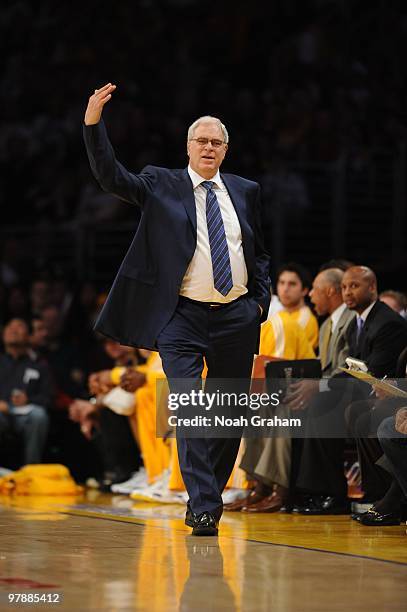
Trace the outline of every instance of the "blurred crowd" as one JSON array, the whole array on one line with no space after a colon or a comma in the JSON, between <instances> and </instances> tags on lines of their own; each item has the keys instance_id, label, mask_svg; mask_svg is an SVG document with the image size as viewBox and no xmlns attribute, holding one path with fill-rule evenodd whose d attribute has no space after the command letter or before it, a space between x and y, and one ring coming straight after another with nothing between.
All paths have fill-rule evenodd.
<instances>
[{"instance_id":1,"label":"blurred crowd","mask_svg":"<svg viewBox=\"0 0 407 612\"><path fill-rule=\"evenodd\" d=\"M231 148L227 163L237 174L278 184L285 176L285 162L332 162L344 154L356 170L366 166L376 150L395 151L406 141L406 92L403 59L406 54L407 17L404 3L322 3L316 0L265 3L254 10L243 1L218 3L215 13L196 1L174 0L124 2L104 8L94 2L73 18L71 5L58 5L48 0L37 6L25 0L8 3L0 14L0 37L4 64L0 92L0 146L2 222L48 227L54 224L104 222L132 215L128 208L115 206L110 196L101 195L90 176L81 139L80 128L87 99L96 87L110 80L118 85L113 111L105 113L124 163L138 171L147 163L184 167L186 128L197 116L209 113L225 119L231 134ZM301 189L291 180L292 201L305 200ZM113 205L104 208L97 204L108 197Z\"/></svg>"}]
</instances>

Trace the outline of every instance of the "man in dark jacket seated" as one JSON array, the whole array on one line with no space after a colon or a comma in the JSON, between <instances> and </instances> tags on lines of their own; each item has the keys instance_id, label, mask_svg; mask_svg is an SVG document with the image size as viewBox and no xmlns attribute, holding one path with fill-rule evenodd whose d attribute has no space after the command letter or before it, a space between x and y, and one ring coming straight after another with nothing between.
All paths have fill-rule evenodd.
<instances>
[{"instance_id":1,"label":"man in dark jacket seated","mask_svg":"<svg viewBox=\"0 0 407 612\"><path fill-rule=\"evenodd\" d=\"M14 429L23 438L24 454L24 464L41 462L43 449L47 438L49 421L47 411L50 406L52 397L52 386L50 374L47 366L35 360L30 356L29 345L29 329L27 323L20 319L12 319L5 327L3 333L3 340L6 352L0 356L0 420L2 429Z\"/></svg>"}]
</instances>

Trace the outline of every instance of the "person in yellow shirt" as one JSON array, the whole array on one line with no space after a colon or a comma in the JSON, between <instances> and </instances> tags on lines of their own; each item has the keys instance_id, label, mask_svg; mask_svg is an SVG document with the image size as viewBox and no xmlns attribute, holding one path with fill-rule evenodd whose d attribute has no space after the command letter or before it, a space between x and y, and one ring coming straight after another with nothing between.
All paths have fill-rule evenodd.
<instances>
[{"instance_id":1,"label":"person in yellow shirt","mask_svg":"<svg viewBox=\"0 0 407 612\"><path fill-rule=\"evenodd\" d=\"M261 326L259 355L265 355L283 359L305 359L314 358L315 354L311 343L303 327L283 310L275 314Z\"/></svg>"},{"instance_id":2,"label":"person in yellow shirt","mask_svg":"<svg viewBox=\"0 0 407 612\"><path fill-rule=\"evenodd\" d=\"M290 270L284 270L279 276L280 291L279 295L280 301L288 306L291 310L281 310L273 314L261 327L259 355L288 360L309 359L315 358L315 353L313 348L315 328L318 336L318 323L310 309L304 303L305 290L302 285L306 278L302 282L298 275ZM286 437L246 439L246 446L240 466L248 474L248 479L256 481L256 487L245 497L225 506L225 510L249 512L275 512L281 508L288 493L291 464L291 439ZM300 307L294 310L294 304Z\"/></svg>"},{"instance_id":3,"label":"person in yellow shirt","mask_svg":"<svg viewBox=\"0 0 407 612\"><path fill-rule=\"evenodd\" d=\"M319 331L317 319L309 307L305 303L305 297L309 292L311 285L311 279L307 271L302 265L295 263L289 263L282 266L279 270L277 276L277 294L283 308L278 314L284 319L290 319L298 323L303 329L306 336L314 349L318 346L318 337Z\"/></svg>"}]
</instances>

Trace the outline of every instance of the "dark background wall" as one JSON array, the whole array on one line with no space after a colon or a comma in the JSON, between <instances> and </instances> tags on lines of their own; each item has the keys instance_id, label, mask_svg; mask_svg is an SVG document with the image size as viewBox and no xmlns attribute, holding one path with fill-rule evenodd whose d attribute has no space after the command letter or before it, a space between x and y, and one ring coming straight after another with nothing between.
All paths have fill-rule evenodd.
<instances>
[{"instance_id":1,"label":"dark background wall","mask_svg":"<svg viewBox=\"0 0 407 612\"><path fill-rule=\"evenodd\" d=\"M313 271L329 257L341 256L374 266L385 285L405 289L406 237L406 100L407 14L405 1L381 2L290 0L264 2L228 1L208 4L192 0L126 1L105 5L91 0L85 4L24 0L4 3L0 15L0 42L2 62L0 97L0 189L3 284L11 284L4 276L4 267L14 267L21 282L49 267L76 280L90 277L101 286L109 285L137 223L138 211L102 193L90 174L81 137L81 123L88 96L108 80L117 84L117 91L104 116L119 159L135 172L148 163L180 168L186 165L185 144L187 126L200 114L219 115L229 128L231 143L224 169L260 181L263 188L265 233L274 268L283 260L299 260Z\"/></svg>"}]
</instances>

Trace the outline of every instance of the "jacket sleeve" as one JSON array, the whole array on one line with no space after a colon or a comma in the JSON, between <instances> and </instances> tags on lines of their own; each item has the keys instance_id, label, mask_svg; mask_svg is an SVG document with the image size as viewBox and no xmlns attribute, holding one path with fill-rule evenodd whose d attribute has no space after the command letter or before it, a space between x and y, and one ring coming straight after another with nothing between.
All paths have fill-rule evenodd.
<instances>
[{"instance_id":1,"label":"jacket sleeve","mask_svg":"<svg viewBox=\"0 0 407 612\"><path fill-rule=\"evenodd\" d=\"M370 372L376 377L391 376L395 375L397 361L400 354L407 344L407 334L406 327L401 325L394 321L392 321L382 327L376 337L374 342L374 346L370 357L366 360Z\"/></svg>"},{"instance_id":2,"label":"jacket sleeve","mask_svg":"<svg viewBox=\"0 0 407 612\"><path fill-rule=\"evenodd\" d=\"M254 292L253 298L262 306L263 310L260 322L263 322L267 320L271 297L271 285L269 275L270 258L265 248L262 229L261 214L261 198L260 187L258 184L255 196L255 207L254 211L255 217L254 221L255 243L255 258L256 262L255 267Z\"/></svg>"},{"instance_id":3,"label":"jacket sleeve","mask_svg":"<svg viewBox=\"0 0 407 612\"><path fill-rule=\"evenodd\" d=\"M142 207L146 196L147 192L153 188L154 176L147 171L137 175L130 172L116 159L115 153L108 137L104 122L101 119L98 124L87 126L83 124L83 135L87 153L93 175L104 191L111 193L125 201Z\"/></svg>"},{"instance_id":4,"label":"jacket sleeve","mask_svg":"<svg viewBox=\"0 0 407 612\"><path fill-rule=\"evenodd\" d=\"M26 391L29 402L46 408L51 408L52 403L55 393L55 389L51 374L48 366L41 364L41 366L36 365L36 367L40 373L39 379L28 384Z\"/></svg>"}]
</instances>

